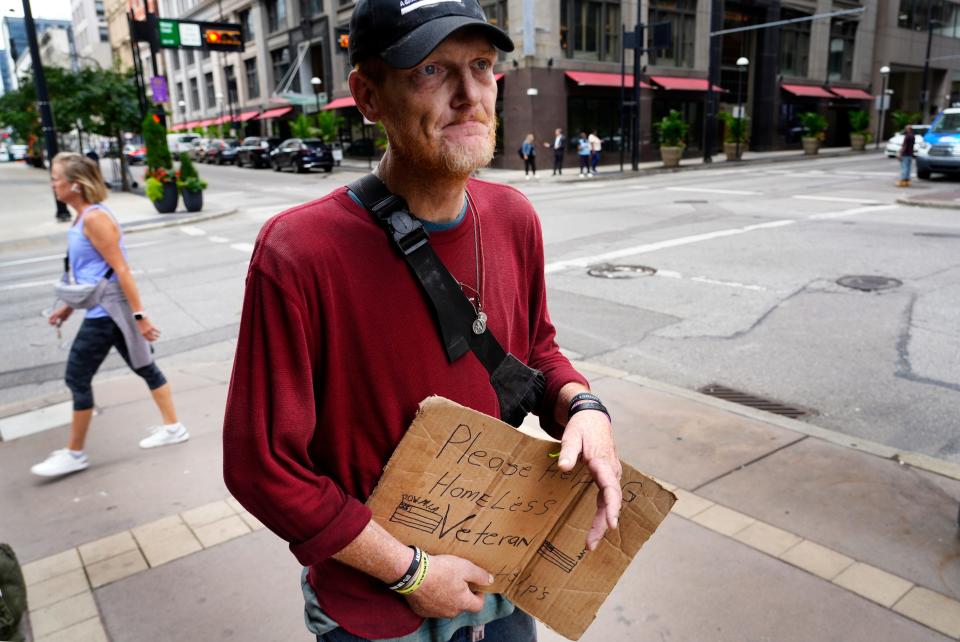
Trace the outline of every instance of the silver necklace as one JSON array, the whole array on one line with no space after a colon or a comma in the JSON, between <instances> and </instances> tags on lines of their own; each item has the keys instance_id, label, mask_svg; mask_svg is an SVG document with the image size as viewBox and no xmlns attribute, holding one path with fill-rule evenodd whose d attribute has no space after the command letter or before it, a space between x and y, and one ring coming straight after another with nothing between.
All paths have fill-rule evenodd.
<instances>
[{"instance_id":1,"label":"silver necklace","mask_svg":"<svg viewBox=\"0 0 960 642\"><path fill-rule=\"evenodd\" d=\"M473 217L472 222L475 250L475 275L477 286L476 290L463 282L459 283L462 287L472 291L477 296L467 298L476 312L476 317L472 324L472 331L477 335L481 335L486 331L488 318L482 307L482 290L485 273L485 267L482 254L482 231L480 225L479 213L468 193L465 189L468 205L472 209ZM477 302L474 304L474 297Z\"/></svg>"}]
</instances>

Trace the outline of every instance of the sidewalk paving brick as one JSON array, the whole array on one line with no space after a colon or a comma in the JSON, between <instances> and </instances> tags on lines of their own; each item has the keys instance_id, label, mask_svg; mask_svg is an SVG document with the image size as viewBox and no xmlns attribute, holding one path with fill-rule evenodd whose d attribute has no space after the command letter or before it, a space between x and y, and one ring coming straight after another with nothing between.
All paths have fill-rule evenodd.
<instances>
[{"instance_id":1,"label":"sidewalk paving brick","mask_svg":"<svg viewBox=\"0 0 960 642\"><path fill-rule=\"evenodd\" d=\"M773 557L779 557L786 551L800 542L801 538L793 534L765 523L756 521L734 535L734 539L744 543Z\"/></svg>"},{"instance_id":2,"label":"sidewalk paving brick","mask_svg":"<svg viewBox=\"0 0 960 642\"><path fill-rule=\"evenodd\" d=\"M28 603L31 611L38 610L89 590L87 579L83 569L76 569L28 587Z\"/></svg>"},{"instance_id":3,"label":"sidewalk paving brick","mask_svg":"<svg viewBox=\"0 0 960 642\"><path fill-rule=\"evenodd\" d=\"M60 553L22 565L25 582L28 587L61 575L73 570L82 568L81 560L76 549L70 549Z\"/></svg>"},{"instance_id":4,"label":"sidewalk paving brick","mask_svg":"<svg viewBox=\"0 0 960 642\"><path fill-rule=\"evenodd\" d=\"M151 567L155 567L195 552L201 550L202 546L189 528L182 520L179 515L173 515L133 529L133 533Z\"/></svg>"},{"instance_id":5,"label":"sidewalk paving brick","mask_svg":"<svg viewBox=\"0 0 960 642\"><path fill-rule=\"evenodd\" d=\"M137 545L130 531L125 531L82 545L78 547L84 566L88 567L93 564L137 549Z\"/></svg>"},{"instance_id":6,"label":"sidewalk paving brick","mask_svg":"<svg viewBox=\"0 0 960 642\"><path fill-rule=\"evenodd\" d=\"M677 501L674 505L671 512L675 513L682 517L690 519L714 505L714 503L680 488L678 488L673 491L677 497Z\"/></svg>"},{"instance_id":7,"label":"sidewalk paving brick","mask_svg":"<svg viewBox=\"0 0 960 642\"><path fill-rule=\"evenodd\" d=\"M109 642L100 618L97 617L72 626L45 637L36 639L35 642Z\"/></svg>"},{"instance_id":8,"label":"sidewalk paving brick","mask_svg":"<svg viewBox=\"0 0 960 642\"><path fill-rule=\"evenodd\" d=\"M136 548L119 555L85 566L92 587L97 588L143 571L149 568L140 550Z\"/></svg>"},{"instance_id":9,"label":"sidewalk paving brick","mask_svg":"<svg viewBox=\"0 0 960 642\"><path fill-rule=\"evenodd\" d=\"M225 501L218 501L183 512L181 516L188 525L196 531L198 527L213 523L222 519L236 515L236 511Z\"/></svg>"},{"instance_id":10,"label":"sidewalk paving brick","mask_svg":"<svg viewBox=\"0 0 960 642\"><path fill-rule=\"evenodd\" d=\"M233 515L209 524L194 528L194 533L201 543L205 548L210 547L246 534L250 533L251 529L240 516L233 514Z\"/></svg>"},{"instance_id":11,"label":"sidewalk paving brick","mask_svg":"<svg viewBox=\"0 0 960 642\"><path fill-rule=\"evenodd\" d=\"M960 602L947 597L923 587L914 587L901 599L893 606L894 610L902 614L954 638L960 638Z\"/></svg>"},{"instance_id":12,"label":"sidewalk paving brick","mask_svg":"<svg viewBox=\"0 0 960 642\"><path fill-rule=\"evenodd\" d=\"M853 559L810 541L804 540L782 554L779 558L824 579L831 580L854 563Z\"/></svg>"},{"instance_id":13,"label":"sidewalk paving brick","mask_svg":"<svg viewBox=\"0 0 960 642\"><path fill-rule=\"evenodd\" d=\"M720 505L714 505L692 517L692 521L724 535L732 536L748 527L755 522L753 518Z\"/></svg>"},{"instance_id":14,"label":"sidewalk paving brick","mask_svg":"<svg viewBox=\"0 0 960 642\"><path fill-rule=\"evenodd\" d=\"M30 613L30 618L32 630L35 637L41 638L71 626L99 616L91 591L81 593L43 608L35 610Z\"/></svg>"},{"instance_id":15,"label":"sidewalk paving brick","mask_svg":"<svg viewBox=\"0 0 960 642\"><path fill-rule=\"evenodd\" d=\"M849 567L833 579L834 583L886 607L891 607L914 586L910 582L867 564L857 562Z\"/></svg>"}]
</instances>

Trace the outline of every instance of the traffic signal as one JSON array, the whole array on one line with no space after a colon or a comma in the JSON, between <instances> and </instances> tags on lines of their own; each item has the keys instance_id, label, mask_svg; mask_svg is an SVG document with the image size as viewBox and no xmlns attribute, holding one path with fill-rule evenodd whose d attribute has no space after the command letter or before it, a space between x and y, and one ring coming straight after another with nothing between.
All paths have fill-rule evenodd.
<instances>
[{"instance_id":1,"label":"traffic signal","mask_svg":"<svg viewBox=\"0 0 960 642\"><path fill-rule=\"evenodd\" d=\"M349 48L349 28L339 27L335 31L337 46L337 50L341 53L347 53Z\"/></svg>"},{"instance_id":2,"label":"traffic signal","mask_svg":"<svg viewBox=\"0 0 960 642\"><path fill-rule=\"evenodd\" d=\"M202 30L204 48L209 50L224 51L243 51L243 42L242 29L238 26L216 25L218 26L204 26Z\"/></svg>"}]
</instances>

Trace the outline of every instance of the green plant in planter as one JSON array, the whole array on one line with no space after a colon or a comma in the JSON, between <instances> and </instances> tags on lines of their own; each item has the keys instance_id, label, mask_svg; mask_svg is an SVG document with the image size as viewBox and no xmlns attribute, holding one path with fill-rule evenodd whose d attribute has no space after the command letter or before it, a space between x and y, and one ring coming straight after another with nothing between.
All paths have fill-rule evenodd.
<instances>
[{"instance_id":1,"label":"green plant in planter","mask_svg":"<svg viewBox=\"0 0 960 642\"><path fill-rule=\"evenodd\" d=\"M735 143L739 141L742 145L748 142L749 126L750 119L745 117L736 117L732 114L728 112L719 112L718 117L724 125L724 143Z\"/></svg>"},{"instance_id":2,"label":"green plant in planter","mask_svg":"<svg viewBox=\"0 0 960 642\"><path fill-rule=\"evenodd\" d=\"M870 117L868 112L863 110L853 110L849 112L848 117L852 132L855 134L866 135L869 133L870 123Z\"/></svg>"},{"instance_id":3,"label":"green plant in planter","mask_svg":"<svg viewBox=\"0 0 960 642\"><path fill-rule=\"evenodd\" d=\"M290 124L290 130L293 137L302 139L317 136L317 129L313 124L311 118L305 114L300 113Z\"/></svg>"},{"instance_id":4,"label":"green plant in planter","mask_svg":"<svg viewBox=\"0 0 960 642\"><path fill-rule=\"evenodd\" d=\"M913 113L900 110L896 110L891 113L891 115L894 125L895 132L902 132L906 126L912 124L921 122L921 115L919 112Z\"/></svg>"},{"instance_id":5,"label":"green plant in planter","mask_svg":"<svg viewBox=\"0 0 960 642\"><path fill-rule=\"evenodd\" d=\"M163 196L164 187L163 187L164 183L153 177L147 177L145 184L145 192L148 198L153 202L159 201Z\"/></svg>"},{"instance_id":6,"label":"green plant in planter","mask_svg":"<svg viewBox=\"0 0 960 642\"><path fill-rule=\"evenodd\" d=\"M180 189L195 192L202 191L208 187L208 183L200 178L192 161L187 153L184 152L180 154L180 169L177 173L177 184Z\"/></svg>"},{"instance_id":7,"label":"green plant in planter","mask_svg":"<svg viewBox=\"0 0 960 642\"><path fill-rule=\"evenodd\" d=\"M148 115L143 122L142 133L147 150L145 160L147 168L145 172L145 177L147 184L147 194L151 201L157 202L162 196L163 184L176 182L173 173L173 161L167 144L165 128L153 119L153 115ZM156 187L151 191L150 186L151 179L159 184L159 192Z\"/></svg>"},{"instance_id":8,"label":"green plant in planter","mask_svg":"<svg viewBox=\"0 0 960 642\"><path fill-rule=\"evenodd\" d=\"M668 114L658 122L654 124L660 143L661 147L682 147L689 128L689 125L683 119L680 113L675 110L670 110Z\"/></svg>"},{"instance_id":9,"label":"green plant in planter","mask_svg":"<svg viewBox=\"0 0 960 642\"><path fill-rule=\"evenodd\" d=\"M815 112L805 112L798 115L806 137L815 138L820 141L824 140L828 123L825 117Z\"/></svg>"}]
</instances>

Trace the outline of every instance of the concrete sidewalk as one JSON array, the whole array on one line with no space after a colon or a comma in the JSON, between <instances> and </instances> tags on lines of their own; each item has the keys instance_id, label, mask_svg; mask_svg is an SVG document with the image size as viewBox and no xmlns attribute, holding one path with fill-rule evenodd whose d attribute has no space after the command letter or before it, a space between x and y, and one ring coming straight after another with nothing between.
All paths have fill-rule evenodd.
<instances>
[{"instance_id":1,"label":"concrete sidewalk","mask_svg":"<svg viewBox=\"0 0 960 642\"><path fill-rule=\"evenodd\" d=\"M884 455L884 450L827 431L589 363L578 363L613 412L621 458L674 488L681 500L629 569L582 640L600 642L620 640L932 641L960 638L960 545L956 534L960 471L954 465L918 460L941 475ZM3 540L10 542L26 564L35 640L104 640L311 640L303 626L297 564L284 544L229 498L221 477L221 420L231 363L223 357L203 362L194 355L179 355L159 362L174 386L178 410L193 435L187 444L151 451L139 450L135 443L156 413L140 380L132 374L95 380L98 408L88 446L92 468L66 479L45 482L29 475L28 467L65 442L66 426L0 444L0 510ZM541 627L541 640L551 642L563 639ZM209 354L227 354L233 344L226 342Z\"/></svg>"},{"instance_id":2,"label":"concrete sidewalk","mask_svg":"<svg viewBox=\"0 0 960 642\"><path fill-rule=\"evenodd\" d=\"M56 207L47 171L31 167L21 162L0 163L0 184L5 186L4 195L5 201L0 211L0 229L4 230L0 244L0 250L49 245L60 247L65 245L66 230L70 223L59 222L55 219ZM168 225L190 223L226 215L237 210L206 202L204 209L196 214L186 212L181 201L176 212L171 214L159 214L149 200L142 194L111 191L107 204L125 231L150 229ZM138 177L143 172L135 170Z\"/></svg>"}]
</instances>

